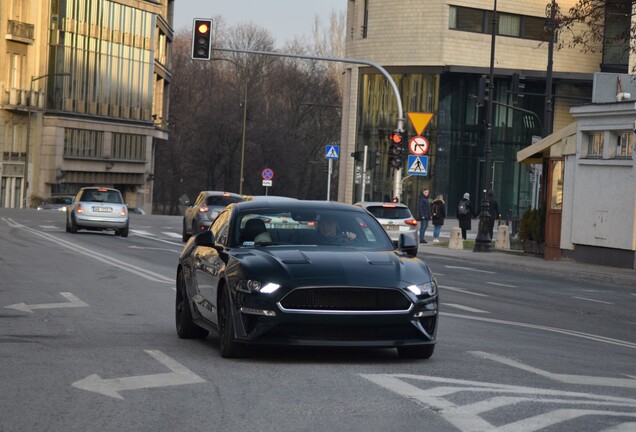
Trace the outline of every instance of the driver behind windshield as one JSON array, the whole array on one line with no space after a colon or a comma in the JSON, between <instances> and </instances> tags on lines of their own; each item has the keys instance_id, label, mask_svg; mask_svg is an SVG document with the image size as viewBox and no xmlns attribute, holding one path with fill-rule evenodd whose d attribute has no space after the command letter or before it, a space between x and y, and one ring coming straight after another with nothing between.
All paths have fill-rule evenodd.
<instances>
[{"instance_id":1,"label":"driver behind windshield","mask_svg":"<svg viewBox=\"0 0 636 432\"><path fill-rule=\"evenodd\" d=\"M332 244L336 242L346 242L354 240L356 238L356 234L349 231L343 232L339 230L337 219L335 217L327 215L322 215L318 221L317 226L317 244Z\"/></svg>"}]
</instances>

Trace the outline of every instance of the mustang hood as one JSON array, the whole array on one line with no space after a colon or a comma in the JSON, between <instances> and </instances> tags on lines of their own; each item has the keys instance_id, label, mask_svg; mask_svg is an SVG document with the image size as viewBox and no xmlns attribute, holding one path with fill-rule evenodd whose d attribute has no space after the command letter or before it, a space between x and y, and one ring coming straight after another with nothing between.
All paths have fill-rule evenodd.
<instances>
[{"instance_id":1,"label":"mustang hood","mask_svg":"<svg viewBox=\"0 0 636 432\"><path fill-rule=\"evenodd\" d=\"M293 285L337 285L360 286L386 286L385 281L401 280L406 284L423 283L432 279L428 266L419 259L400 255L394 251L357 251L339 248L315 250L309 249L280 249L269 247L251 249L236 256L247 277L251 274L266 275L282 283L287 282Z\"/></svg>"}]
</instances>

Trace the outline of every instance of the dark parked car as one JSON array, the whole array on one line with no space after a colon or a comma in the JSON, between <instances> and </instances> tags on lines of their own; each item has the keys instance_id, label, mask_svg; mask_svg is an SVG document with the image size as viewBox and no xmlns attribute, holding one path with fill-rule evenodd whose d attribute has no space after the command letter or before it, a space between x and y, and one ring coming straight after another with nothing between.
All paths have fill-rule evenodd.
<instances>
[{"instance_id":1,"label":"dark parked car","mask_svg":"<svg viewBox=\"0 0 636 432\"><path fill-rule=\"evenodd\" d=\"M241 202L245 200L243 196L233 193L217 191L201 191L197 197L193 205L185 209L184 213L182 229L182 239L185 243L191 236L208 229L219 213L225 206L232 203Z\"/></svg>"},{"instance_id":2,"label":"dark parked car","mask_svg":"<svg viewBox=\"0 0 636 432\"><path fill-rule=\"evenodd\" d=\"M210 330L219 333L220 352L223 357L245 356L248 345L358 346L397 349L400 356L410 358L428 358L434 353L438 316L437 282L428 266L416 256L418 243L408 234L401 235L396 248L377 220L363 209L352 205L321 201L283 200L259 200L228 205L219 215L210 229L190 238L180 256L177 270L175 315L177 334L183 338L205 338ZM291 221L283 225L277 222L283 219Z\"/></svg>"},{"instance_id":3,"label":"dark parked car","mask_svg":"<svg viewBox=\"0 0 636 432\"><path fill-rule=\"evenodd\" d=\"M54 195L49 198L45 199L41 204L37 206L37 210L45 210L66 211L67 207L72 204L75 195Z\"/></svg>"},{"instance_id":4,"label":"dark parked car","mask_svg":"<svg viewBox=\"0 0 636 432\"><path fill-rule=\"evenodd\" d=\"M76 233L80 229L97 231L110 230L114 230L115 234L122 237L127 237L129 233L129 220L128 209L120 192L116 189L100 187L86 187L81 189L75 197L73 203L67 207L66 226L66 232Z\"/></svg>"}]
</instances>

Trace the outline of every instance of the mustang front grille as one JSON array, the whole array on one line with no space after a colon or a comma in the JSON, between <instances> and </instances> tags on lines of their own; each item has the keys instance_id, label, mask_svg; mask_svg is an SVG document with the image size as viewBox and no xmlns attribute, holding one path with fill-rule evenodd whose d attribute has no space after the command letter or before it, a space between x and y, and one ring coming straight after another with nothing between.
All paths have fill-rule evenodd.
<instances>
[{"instance_id":1,"label":"mustang front grille","mask_svg":"<svg viewBox=\"0 0 636 432\"><path fill-rule=\"evenodd\" d=\"M315 288L299 288L292 291L280 301L280 306L286 310L341 311L368 312L372 311L389 312L407 312L413 304L400 290L380 288L317 287Z\"/></svg>"}]
</instances>

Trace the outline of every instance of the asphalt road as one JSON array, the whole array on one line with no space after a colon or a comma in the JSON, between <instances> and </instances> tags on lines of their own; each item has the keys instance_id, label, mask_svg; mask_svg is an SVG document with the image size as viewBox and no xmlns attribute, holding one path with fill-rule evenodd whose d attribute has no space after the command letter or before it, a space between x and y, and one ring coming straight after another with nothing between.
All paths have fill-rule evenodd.
<instances>
[{"instance_id":1,"label":"asphalt road","mask_svg":"<svg viewBox=\"0 0 636 432\"><path fill-rule=\"evenodd\" d=\"M220 358L215 335L201 341L179 340L174 330L174 276L177 257L183 245L180 239L181 218L132 215L130 236L126 239L95 232L65 233L63 213L0 209L0 425L0 431L178 431L193 430L236 431L389 431L422 430L449 431L636 431L636 289L604 282L584 281L514 268L504 268L440 257L426 257L440 282L441 312L436 352L430 360L401 360L393 350L268 348L256 350L250 359L228 360Z\"/></svg>"}]
</instances>

